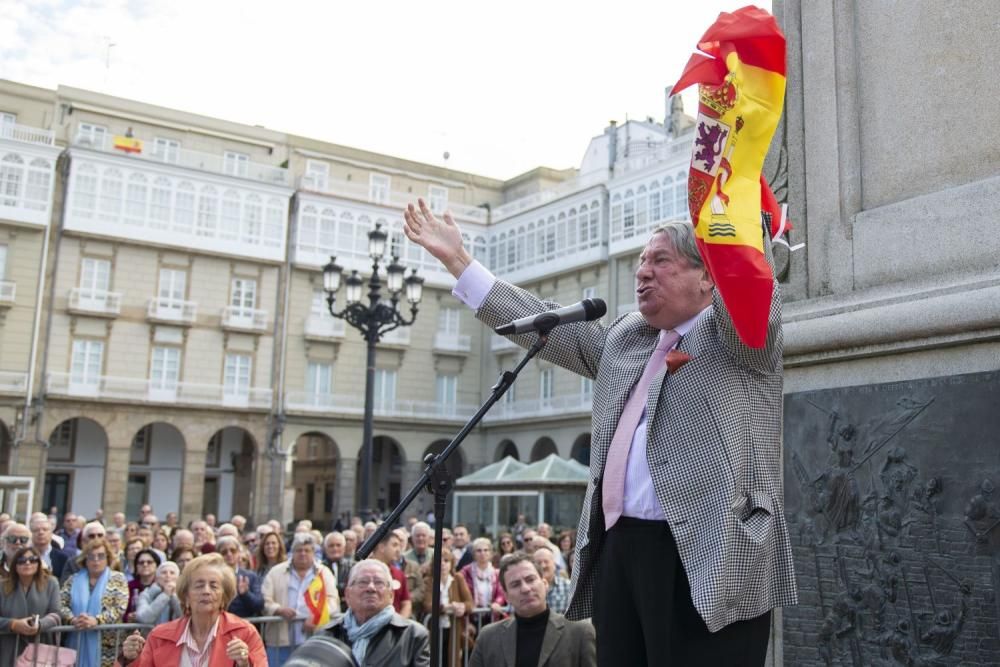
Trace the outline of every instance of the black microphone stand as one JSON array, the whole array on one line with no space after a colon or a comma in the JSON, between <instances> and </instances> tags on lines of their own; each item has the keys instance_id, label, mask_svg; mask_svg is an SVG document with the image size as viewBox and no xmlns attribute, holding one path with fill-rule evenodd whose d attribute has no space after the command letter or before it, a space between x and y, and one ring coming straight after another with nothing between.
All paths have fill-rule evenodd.
<instances>
[{"instance_id":1,"label":"black microphone stand","mask_svg":"<svg viewBox=\"0 0 1000 667\"><path fill-rule=\"evenodd\" d=\"M430 666L437 667L442 665L439 642L440 632L440 596L442 541L442 525L446 512L447 498L455 482L444 464L448 458L491 408L511 386L524 366L543 349L548 341L548 334L558 322L544 330L539 330L537 339L513 371L503 371L492 389L492 393L443 451L438 454L428 454L424 461L426 466L420 479L366 541L356 551L356 561L366 559L398 520L401 515L425 486L434 497L434 512L436 519L432 568L432 607L430 631L431 655Z\"/></svg>"}]
</instances>

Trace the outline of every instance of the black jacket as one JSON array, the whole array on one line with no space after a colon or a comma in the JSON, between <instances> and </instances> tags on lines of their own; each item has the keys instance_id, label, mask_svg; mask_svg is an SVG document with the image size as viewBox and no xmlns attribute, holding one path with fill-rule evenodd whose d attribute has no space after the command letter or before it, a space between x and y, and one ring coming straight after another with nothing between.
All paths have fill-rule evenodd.
<instances>
[{"instance_id":1,"label":"black jacket","mask_svg":"<svg viewBox=\"0 0 1000 667\"><path fill-rule=\"evenodd\" d=\"M390 621L371 641L361 667L429 667L430 659L429 635L426 628L395 613ZM347 632L343 626L344 615L317 630L316 636L323 635L337 639L349 645ZM302 645L303 650L313 640L315 636ZM298 651L292 655L293 659Z\"/></svg>"}]
</instances>

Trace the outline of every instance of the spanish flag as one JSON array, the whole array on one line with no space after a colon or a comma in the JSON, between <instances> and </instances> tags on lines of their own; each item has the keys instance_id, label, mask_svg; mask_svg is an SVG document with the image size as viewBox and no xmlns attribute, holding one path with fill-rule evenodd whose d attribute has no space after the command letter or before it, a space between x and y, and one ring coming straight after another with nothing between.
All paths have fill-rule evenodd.
<instances>
[{"instance_id":1,"label":"spanish flag","mask_svg":"<svg viewBox=\"0 0 1000 667\"><path fill-rule=\"evenodd\" d=\"M744 7L732 13L722 13L697 44L701 53L694 53L670 94L675 94L695 83L699 83L699 110L688 181L689 208L700 252L727 308L739 337L748 347L764 347L774 279L764 254L763 223L773 235L779 224L776 202L760 171L782 111L785 87L785 39L773 16L757 7Z\"/></svg>"},{"instance_id":2,"label":"spanish flag","mask_svg":"<svg viewBox=\"0 0 1000 667\"><path fill-rule=\"evenodd\" d=\"M310 612L312 624L317 627L327 624L330 619L329 608L327 602L327 594L323 578L318 571L313 578L304 594L305 603Z\"/></svg>"}]
</instances>

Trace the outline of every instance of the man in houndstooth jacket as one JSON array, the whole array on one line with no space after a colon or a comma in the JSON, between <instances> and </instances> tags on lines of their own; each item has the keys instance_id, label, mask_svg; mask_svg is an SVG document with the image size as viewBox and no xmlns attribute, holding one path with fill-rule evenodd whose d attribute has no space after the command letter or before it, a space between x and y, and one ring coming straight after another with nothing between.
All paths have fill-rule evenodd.
<instances>
[{"instance_id":1,"label":"man in houndstooth jacket","mask_svg":"<svg viewBox=\"0 0 1000 667\"><path fill-rule=\"evenodd\" d=\"M655 231L642 254L636 274L638 312L623 315L610 324L580 323L555 328L540 356L594 381L591 475L580 520L573 569L573 596L567 616L572 619L592 617L597 631L598 661L600 665L763 665L773 608L797 602L792 557L784 513L779 459L782 413L782 353L781 296L775 280L766 345L760 349L747 348L739 339L722 300L700 260L690 223L671 223ZM453 294L477 310L476 317L491 327L558 307L494 277L463 249L460 232L448 213L439 221L421 200L404 211L407 238L429 250L459 281ZM681 335L675 355L684 364L659 368L649 385L644 411L630 442L622 513L606 531L601 488L610 446L630 393L642 376L659 341L669 330ZM535 333L511 338L523 347L534 343Z\"/></svg>"}]
</instances>

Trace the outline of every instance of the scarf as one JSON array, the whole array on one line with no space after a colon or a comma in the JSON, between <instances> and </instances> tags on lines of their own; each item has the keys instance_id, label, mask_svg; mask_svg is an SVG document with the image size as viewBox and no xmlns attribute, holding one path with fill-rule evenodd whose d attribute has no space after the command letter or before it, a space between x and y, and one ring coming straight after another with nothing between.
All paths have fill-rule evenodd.
<instances>
[{"instance_id":1,"label":"scarf","mask_svg":"<svg viewBox=\"0 0 1000 667\"><path fill-rule=\"evenodd\" d=\"M102 609L102 600L110 574L110 567L106 567L91 591L89 585L89 571L85 568L73 575L71 590L71 603L70 608L74 616L85 613L95 617L99 616ZM78 655L78 666L83 667L100 667L100 633L96 631L76 632L69 642L71 647L76 648Z\"/></svg>"},{"instance_id":2,"label":"scarf","mask_svg":"<svg viewBox=\"0 0 1000 667\"><path fill-rule=\"evenodd\" d=\"M359 665L363 666L369 643L372 638L390 622L395 612L393 607L389 605L359 626L352 611L348 611L344 618L343 624L348 634L348 638L352 652Z\"/></svg>"},{"instance_id":3,"label":"scarf","mask_svg":"<svg viewBox=\"0 0 1000 667\"><path fill-rule=\"evenodd\" d=\"M495 577L495 570L490 563L485 570L480 570L477 563L470 564L475 579L474 592L475 602L477 607L489 607L492 600Z\"/></svg>"}]
</instances>

